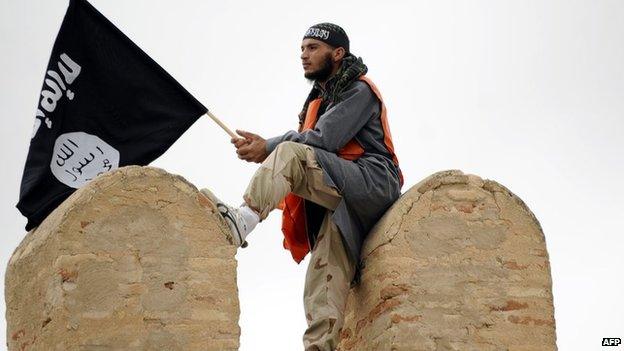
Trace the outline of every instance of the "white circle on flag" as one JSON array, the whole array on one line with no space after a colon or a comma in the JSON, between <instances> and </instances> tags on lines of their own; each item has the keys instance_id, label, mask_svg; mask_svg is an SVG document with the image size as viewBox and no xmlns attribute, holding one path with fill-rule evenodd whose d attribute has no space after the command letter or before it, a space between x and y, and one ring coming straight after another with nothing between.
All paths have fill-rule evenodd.
<instances>
[{"instance_id":1,"label":"white circle on flag","mask_svg":"<svg viewBox=\"0 0 624 351\"><path fill-rule=\"evenodd\" d=\"M101 174L118 168L120 155L117 150L96 136L82 132L63 133L56 139L50 166L53 175L62 183L73 188L79 188L95 177Z\"/></svg>"}]
</instances>

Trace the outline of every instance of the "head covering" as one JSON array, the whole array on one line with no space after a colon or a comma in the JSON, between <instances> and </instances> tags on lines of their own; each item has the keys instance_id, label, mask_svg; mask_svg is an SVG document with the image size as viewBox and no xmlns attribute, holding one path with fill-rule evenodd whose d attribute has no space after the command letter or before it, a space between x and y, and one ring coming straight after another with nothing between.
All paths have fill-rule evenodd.
<instances>
[{"instance_id":1,"label":"head covering","mask_svg":"<svg viewBox=\"0 0 624 351\"><path fill-rule=\"evenodd\" d=\"M330 23L321 23L313 26L308 29L303 37L304 39L309 38L316 39L324 42L334 47L343 47L348 54L349 52L349 39L346 33L340 26Z\"/></svg>"}]
</instances>

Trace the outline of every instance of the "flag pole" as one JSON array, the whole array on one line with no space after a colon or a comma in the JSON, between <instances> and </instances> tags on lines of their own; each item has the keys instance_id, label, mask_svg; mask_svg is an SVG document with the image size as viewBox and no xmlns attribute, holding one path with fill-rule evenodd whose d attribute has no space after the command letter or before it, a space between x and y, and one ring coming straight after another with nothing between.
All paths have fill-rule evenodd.
<instances>
[{"instance_id":1,"label":"flag pole","mask_svg":"<svg viewBox=\"0 0 624 351\"><path fill-rule=\"evenodd\" d=\"M233 138L240 138L240 136L239 136L234 133L222 122L214 115L208 110L206 113L206 115L207 115L215 122L227 133Z\"/></svg>"}]
</instances>

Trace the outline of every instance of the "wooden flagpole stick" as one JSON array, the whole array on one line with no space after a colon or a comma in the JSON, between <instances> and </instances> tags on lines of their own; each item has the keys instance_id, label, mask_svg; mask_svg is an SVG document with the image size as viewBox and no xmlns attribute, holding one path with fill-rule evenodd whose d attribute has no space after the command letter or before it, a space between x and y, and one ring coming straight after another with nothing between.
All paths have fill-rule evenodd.
<instances>
[{"instance_id":1,"label":"wooden flagpole stick","mask_svg":"<svg viewBox=\"0 0 624 351\"><path fill-rule=\"evenodd\" d=\"M223 123L215 116L208 110L206 114L214 121L227 133L233 138L240 138L240 136L239 136L234 133Z\"/></svg>"}]
</instances>

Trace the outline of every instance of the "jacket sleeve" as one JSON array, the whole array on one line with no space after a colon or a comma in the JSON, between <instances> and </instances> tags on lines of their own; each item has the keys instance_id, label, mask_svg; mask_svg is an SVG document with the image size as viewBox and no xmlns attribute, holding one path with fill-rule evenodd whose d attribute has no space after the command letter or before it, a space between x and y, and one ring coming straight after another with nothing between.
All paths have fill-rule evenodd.
<instances>
[{"instance_id":1,"label":"jacket sleeve","mask_svg":"<svg viewBox=\"0 0 624 351\"><path fill-rule=\"evenodd\" d=\"M327 151L335 153L350 141L366 124L372 117L379 114L379 101L367 84L363 82L356 82L353 87L343 93L340 102L330 107L318 120L314 129L306 130L300 133L291 130L282 135L272 138L267 139L266 147L267 153L271 153L280 142L287 141L294 141L323 149Z\"/></svg>"}]
</instances>

